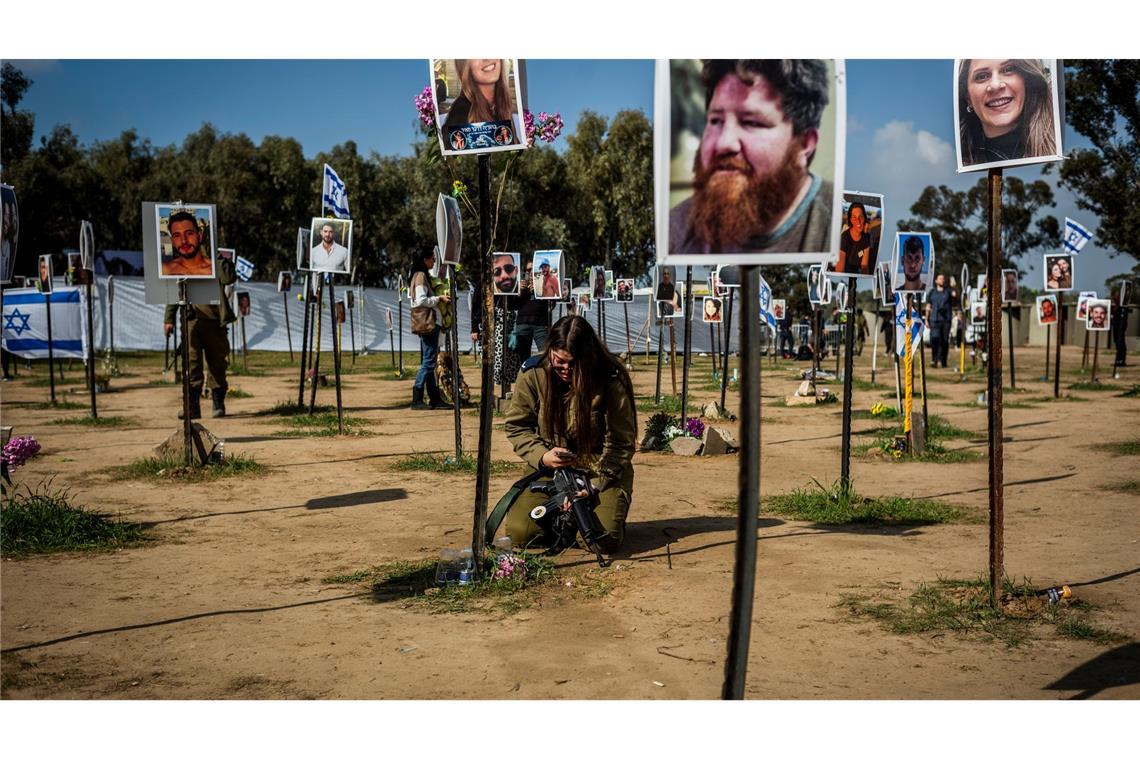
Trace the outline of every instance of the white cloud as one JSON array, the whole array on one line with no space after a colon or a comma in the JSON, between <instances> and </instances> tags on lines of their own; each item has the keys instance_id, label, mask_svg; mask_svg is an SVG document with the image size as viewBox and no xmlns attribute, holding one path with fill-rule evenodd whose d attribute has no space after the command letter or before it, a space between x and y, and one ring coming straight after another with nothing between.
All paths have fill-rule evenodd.
<instances>
[{"instance_id":1,"label":"white cloud","mask_svg":"<svg viewBox=\"0 0 1140 760\"><path fill-rule=\"evenodd\" d=\"M948 142L925 130L915 130L914 123L892 120L875 131L873 141L873 163L876 171L883 176L898 180L928 178L949 173L953 175L955 170L953 146Z\"/></svg>"}]
</instances>

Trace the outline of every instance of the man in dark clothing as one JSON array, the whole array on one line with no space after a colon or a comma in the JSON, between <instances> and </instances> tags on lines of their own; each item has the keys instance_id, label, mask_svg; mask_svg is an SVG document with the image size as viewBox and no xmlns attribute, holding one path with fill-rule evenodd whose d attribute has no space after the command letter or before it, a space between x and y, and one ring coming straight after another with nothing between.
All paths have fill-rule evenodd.
<instances>
[{"instance_id":1,"label":"man in dark clothing","mask_svg":"<svg viewBox=\"0 0 1140 760\"><path fill-rule=\"evenodd\" d=\"M938 367L940 363L944 369L947 365L950 326L953 306L951 294L945 287L945 275L937 274L934 281L934 288L929 292L926 307L926 317L930 330L930 338L932 353L932 367Z\"/></svg>"},{"instance_id":2,"label":"man in dark clothing","mask_svg":"<svg viewBox=\"0 0 1140 760\"><path fill-rule=\"evenodd\" d=\"M516 352L523 361L530 357L533 346L540 352L544 349L549 327L550 311L552 302L536 298L533 290L532 265L527 263L525 275L520 284L520 294L517 298L518 310L515 326L509 340L510 348Z\"/></svg>"},{"instance_id":3,"label":"man in dark clothing","mask_svg":"<svg viewBox=\"0 0 1140 760\"><path fill-rule=\"evenodd\" d=\"M1126 334L1128 318L1131 309L1126 306L1122 306L1113 303L1110 330L1116 351L1114 361L1114 367L1126 366Z\"/></svg>"}]
</instances>

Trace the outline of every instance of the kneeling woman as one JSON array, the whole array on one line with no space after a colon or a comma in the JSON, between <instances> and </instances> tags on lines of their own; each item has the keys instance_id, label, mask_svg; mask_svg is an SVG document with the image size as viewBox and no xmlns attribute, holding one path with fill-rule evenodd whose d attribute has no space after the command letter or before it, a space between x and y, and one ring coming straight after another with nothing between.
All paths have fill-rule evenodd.
<instances>
[{"instance_id":1,"label":"kneeling woman","mask_svg":"<svg viewBox=\"0 0 1140 760\"><path fill-rule=\"evenodd\" d=\"M540 362L520 374L504 426L516 453L533 468L551 470L569 466L588 472L601 497L596 514L608 535L599 543L603 552L612 553L621 545L632 494L634 474L631 461L635 450L637 430L636 411L631 379L621 361L605 348L586 319L567 315L552 327ZM506 531L515 546L525 547L542 532L528 514L545 499L542 495L523 492L506 516Z\"/></svg>"}]
</instances>

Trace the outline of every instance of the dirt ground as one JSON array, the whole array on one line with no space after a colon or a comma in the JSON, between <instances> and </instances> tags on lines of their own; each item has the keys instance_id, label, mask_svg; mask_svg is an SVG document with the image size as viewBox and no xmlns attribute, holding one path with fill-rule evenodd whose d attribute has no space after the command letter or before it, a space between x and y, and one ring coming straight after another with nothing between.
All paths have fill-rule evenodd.
<instances>
[{"instance_id":1,"label":"dirt ground","mask_svg":"<svg viewBox=\"0 0 1140 760\"><path fill-rule=\"evenodd\" d=\"M16 474L18 483L67 485L78 503L155 525L149 545L108 553L71 553L2 562L3 697L11 699L716 699L722 688L735 539L738 455L692 459L665 453L640 453L626 545L610 568L598 571L585 553L572 551L559 558L561 584L538 593L536 604L514 612L441 614L397 600L378 602L361 585L321 583L323 578L402 560L425 559L470 537L475 482L472 476L396 471L392 465L411 453L453 451L453 414L407 410L411 380L386 380L388 355L361 358L343 388L347 413L366 419L375 436L293 439L272 435L284 425L251 414L296 397L296 370L279 356L252 355L250 367L270 367L263 376L231 379L249 398L230 398L225 420L203 420L232 453L247 453L270 468L268 475L185 485L111 480L106 468L144 457L177 426L178 388L161 384L160 357L123 357L128 376L100 398L100 414L127 417L130 424L103 429L45 423L84 412L35 408L49 390L29 383L27 370L3 386L3 423L40 439L44 452ZM1005 409L1005 564L1008 575L1042 586L1065 583L1098 608L1097 623L1130 637L1128 644L1100 645L1040 631L1037 639L1013 648L974 633L895 634L836 605L844 593L907 595L923 582L984 576L988 558L986 522L901 528L825 526L761 515L756 594L746 693L752 699L1032 699L1140 697L1140 524L1137 497L1103 487L1137 476L1137 458L1106 453L1101 444L1136 438L1140 401L1110 392L1065 391L1082 400L1013 404ZM959 384L951 369L929 371L930 410L979 436L947 444L981 452L976 462L939 464L859 457L852 462L853 483L862 494L934 497L983 512L987 506L986 411L969 405L986 385L981 373ZM776 405L798 385L799 363L766 366L763 378L761 489L765 496L839 478L841 405L801 408ZM1017 349L1018 393L1006 392L1006 404L1051 395L1052 383L1041 382L1044 349ZM1064 350L1063 387L1086 379L1078 348ZM655 367L642 356L634 362L637 393L652 395ZM695 401L713 400L707 358L692 373ZM855 390L855 409L869 409L888 389ZM477 416L463 414L464 448L475 449ZM494 458L514 459L496 417ZM519 473L492 476L492 504ZM856 378L870 380L870 343L857 363ZM82 384L63 386L60 397L85 403ZM890 366L880 353L877 380L894 388ZM464 357L465 377L477 393L478 370ZM1125 388L1140 380L1133 365L1115 382ZM1111 354L1104 353L1100 373L1111 382ZM335 403L332 388L320 390L319 403Z\"/></svg>"}]
</instances>

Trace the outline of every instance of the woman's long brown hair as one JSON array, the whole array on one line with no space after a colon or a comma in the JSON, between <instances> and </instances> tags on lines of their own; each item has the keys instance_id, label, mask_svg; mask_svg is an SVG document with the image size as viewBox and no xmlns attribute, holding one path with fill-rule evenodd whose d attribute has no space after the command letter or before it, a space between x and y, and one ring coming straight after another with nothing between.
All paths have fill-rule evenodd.
<instances>
[{"instance_id":1,"label":"woman's long brown hair","mask_svg":"<svg viewBox=\"0 0 1140 760\"><path fill-rule=\"evenodd\" d=\"M470 109L468 117L470 123L511 120L513 110L509 93L507 68L509 61L500 59L500 74L494 89L493 102L486 99L471 75L471 59L457 59L456 63L462 92L470 103Z\"/></svg>"},{"instance_id":2,"label":"woman's long brown hair","mask_svg":"<svg viewBox=\"0 0 1140 760\"><path fill-rule=\"evenodd\" d=\"M591 399L602 390L616 372L627 395L636 426L636 406L631 379L622 362L604 346L587 320L578 315L561 318L551 329L544 350L541 371L548 373L545 395L541 400L542 427L555 437L565 439L585 467L593 462L594 431L592 426ZM550 353L554 349L570 352L575 362L569 385L561 381L551 366ZM575 411L575 435L572 441L567 435L569 411L573 407Z\"/></svg>"}]
</instances>

